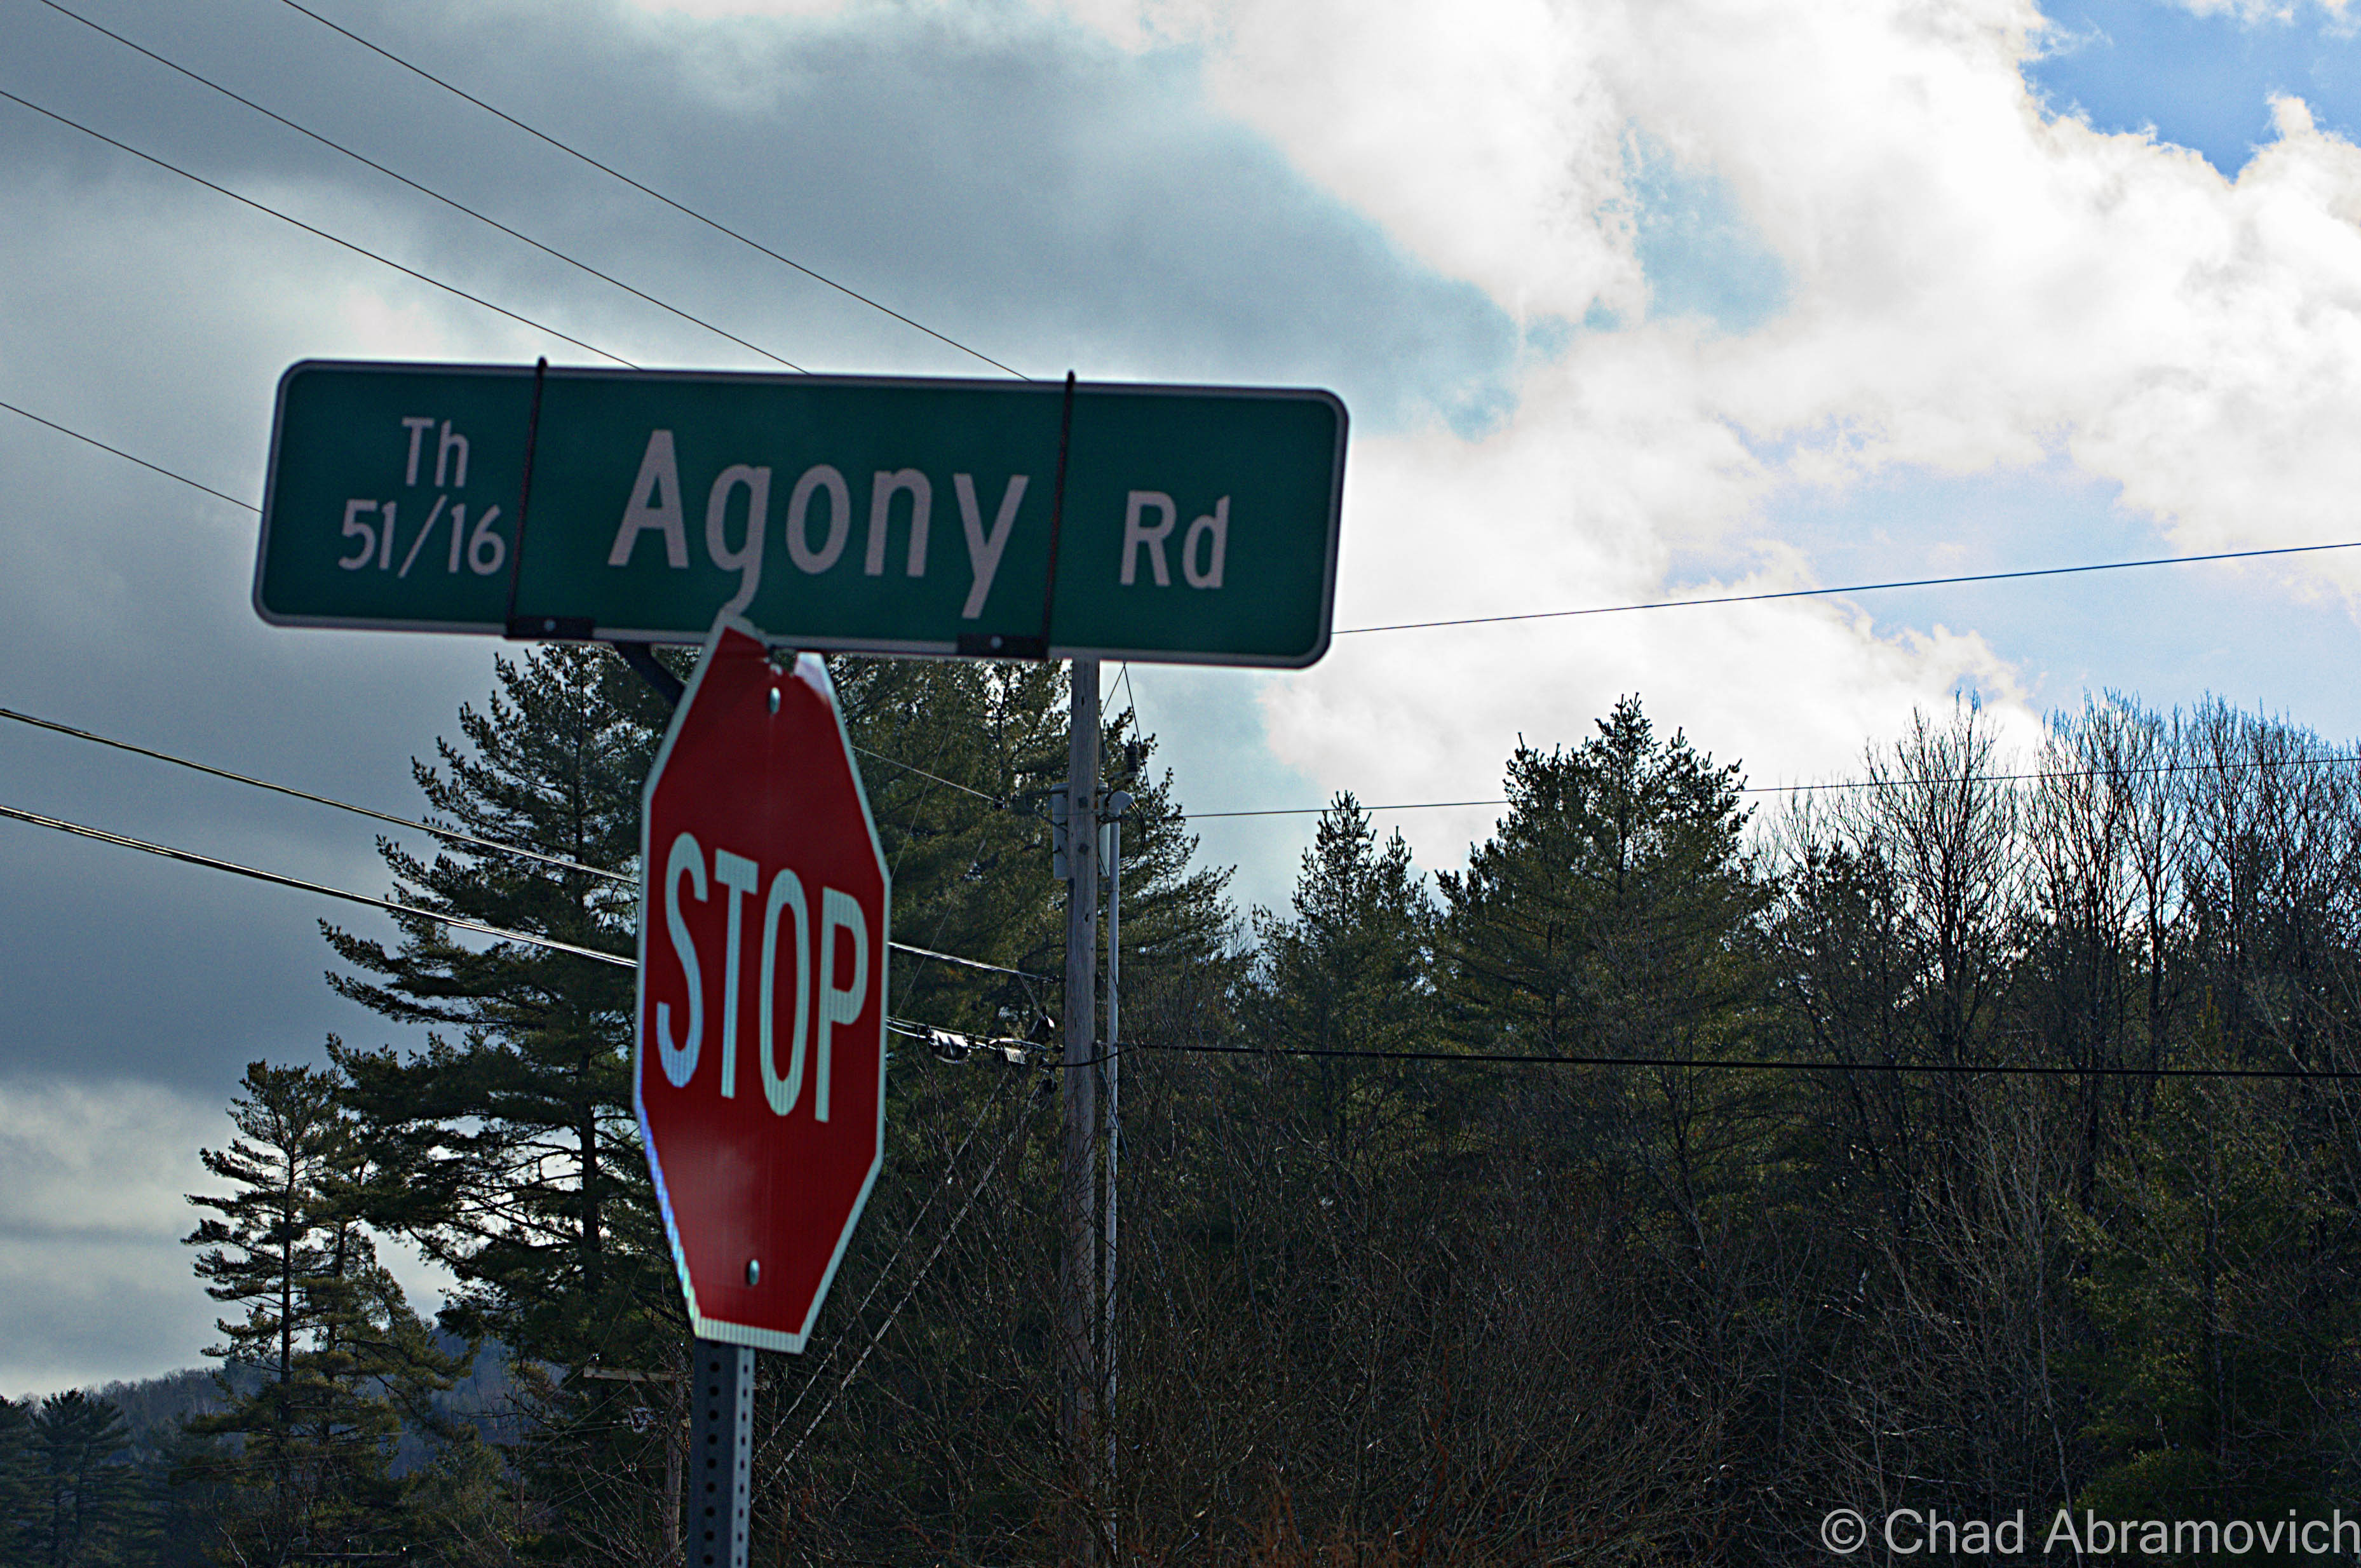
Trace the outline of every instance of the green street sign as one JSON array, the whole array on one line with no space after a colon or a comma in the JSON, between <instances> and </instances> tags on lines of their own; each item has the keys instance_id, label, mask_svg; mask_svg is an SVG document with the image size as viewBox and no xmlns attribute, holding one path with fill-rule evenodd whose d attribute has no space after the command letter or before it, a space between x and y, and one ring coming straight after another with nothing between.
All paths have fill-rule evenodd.
<instances>
[{"instance_id":1,"label":"green street sign","mask_svg":"<svg viewBox=\"0 0 2361 1568\"><path fill-rule=\"evenodd\" d=\"M1330 641L1346 411L1327 391L306 361L288 369L280 385L255 587L257 611L273 624L480 632L529 637L699 642L727 608L796 647L882 652L1096 658L1290 667L1316 662Z\"/></svg>"}]
</instances>

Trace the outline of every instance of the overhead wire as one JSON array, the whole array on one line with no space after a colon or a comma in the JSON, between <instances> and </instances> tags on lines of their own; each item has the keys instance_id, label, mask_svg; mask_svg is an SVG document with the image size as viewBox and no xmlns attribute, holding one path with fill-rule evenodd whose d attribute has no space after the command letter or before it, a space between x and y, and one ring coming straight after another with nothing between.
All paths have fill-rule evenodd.
<instances>
[{"instance_id":1,"label":"overhead wire","mask_svg":"<svg viewBox=\"0 0 2361 1568\"><path fill-rule=\"evenodd\" d=\"M402 916L421 918L488 935L499 939L537 946L620 967L637 969L636 959L533 934L492 926L477 920L338 888L192 851L126 836L1 804L1 817L276 885L370 906Z\"/></svg>"},{"instance_id":2,"label":"overhead wire","mask_svg":"<svg viewBox=\"0 0 2361 1568\"><path fill-rule=\"evenodd\" d=\"M8 402L0 401L0 408L60 433L245 510L258 512L261 510L257 504L225 493L189 477L135 455L82 433Z\"/></svg>"},{"instance_id":3,"label":"overhead wire","mask_svg":"<svg viewBox=\"0 0 2361 1568\"><path fill-rule=\"evenodd\" d=\"M2099 768L2063 770L2040 770L2010 773L1975 774L1941 778L1861 779L1779 785L1741 785L1735 793L1742 795L1795 795L1871 789L1887 789L1980 783L2034 782L2108 776L2129 776L2185 772L2254 770L2285 766L2308 766L2361 762L2361 755L2336 754L2330 756L2292 758L2277 761L2205 762L2158 764L2122 769ZM1532 615L1479 618L1476 620L1443 622L1405 623L1394 627L1377 627L1352 629L1357 630L1411 630L1425 627L1478 623L1486 620L1507 620L1539 619L1559 616L1610 613L1618 610L1675 607L1689 604L1714 604L1738 602L1760 598L1778 598L1866 590L1871 588L1928 586L2012 577L2077 574L2133 567L2197 563L2351 548L2351 543L2275 548L2194 556L2159 558L2152 560L2089 564L2081 566L2041 569L2024 572L1980 575L1960 577L1921 579L1883 584L1858 585L1850 588L1800 590L1754 596L1729 596L1709 599L1672 601L1554 612L1537 612ZM178 763L288 794L446 838L455 838L547 861L563 869L579 871L597 875L613 877L615 873L510 846L501 846L489 840L479 840L405 818L400 818L361 807L235 774L159 752L54 725L9 712L6 717L17 717L82 737ZM66 425L5 401L0 401L0 408L67 436L153 472L247 510L259 510L252 503L228 495L199 481L112 445ZM1176 820L1210 820L1323 815L1334 806L1272 807L1207 811L1183 811L1171 813ZM1402 811L1500 806L1511 804L1505 796L1438 801L1396 802L1360 806L1360 809L1372 814ZM987 793L864 747L855 747L856 751L873 759L943 785L1007 807L1009 803ZM0 97L7 97L46 115L49 113L0 89ZM1024 974L1028 972L998 966L982 965L986 968L1000 968L1010 973ZM433 280L426 279L439 287L450 288ZM148 156L126 148L143 159ZM387 263L403 271L397 263ZM349 243L336 239L341 246Z\"/></svg>"},{"instance_id":4,"label":"overhead wire","mask_svg":"<svg viewBox=\"0 0 2361 1568\"><path fill-rule=\"evenodd\" d=\"M144 840L0 804L0 816L101 841L281 886L374 907L395 914L477 931L502 940L521 942L571 953L619 967L637 969L636 959L392 900L338 888L192 851ZM1054 977L897 942L888 944L894 951L1047 983Z\"/></svg>"},{"instance_id":5,"label":"overhead wire","mask_svg":"<svg viewBox=\"0 0 2361 1568\"><path fill-rule=\"evenodd\" d=\"M867 747L855 744L851 748L855 751L877 761L954 790L965 793L1006 809L1009 803L1004 798L891 757Z\"/></svg>"},{"instance_id":6,"label":"overhead wire","mask_svg":"<svg viewBox=\"0 0 2361 1568\"><path fill-rule=\"evenodd\" d=\"M1241 1045L1136 1039L1100 1044L1096 1055L1073 1061L1045 1055L1040 1065L1067 1069L1097 1065L1134 1051L1281 1058L1334 1059L1500 1066L1727 1069L1741 1071L1887 1072L1910 1075L2037 1077L2087 1076L2091 1077L2361 1080L2361 1069L2285 1068L2232 1068L2014 1063L1863 1061L1797 1058L1609 1056L1597 1054L1385 1049ZM969 1054L996 1054L1018 1061L1005 1047L1024 1047L1023 1061L1033 1059L1029 1042L983 1036L894 1017L888 1026L910 1038L947 1036L962 1043Z\"/></svg>"},{"instance_id":7,"label":"overhead wire","mask_svg":"<svg viewBox=\"0 0 2361 1568\"><path fill-rule=\"evenodd\" d=\"M1348 629L1354 631L1378 631L1612 613L1637 610L1828 595L1891 587L1925 587L2015 577L2090 573L2147 566L2181 565L2355 548L2361 541L2348 543L2269 548L2201 555L2086 564L2081 565L1947 578L1933 578L1687 600L1673 600L1445 621L1420 622ZM259 510L254 503L232 497L192 478L12 403L0 401L0 408L142 467L249 510ZM1738 793L1769 795L1913 786L1928 783L1954 784L1971 780L1855 780L1798 784L1741 786ZM1199 819L1321 814L1327 806L1306 806L1176 813L1176 817ZM864 755L1005 806L1009 803L987 793L862 747L854 748ZM1362 807L1372 812L1505 805L1505 798L1397 803ZM2093 776L2108 769L1987 775L1995 782ZM2218 766L2223 764L2179 764L2153 770L2123 770L2132 773ZM2357 761L2361 758L2290 759L2289 763ZM0 97L13 96L0 89Z\"/></svg>"},{"instance_id":8,"label":"overhead wire","mask_svg":"<svg viewBox=\"0 0 2361 1568\"><path fill-rule=\"evenodd\" d=\"M40 0L41 4L158 63L410 189L664 311L791 370L807 373L802 366L583 261L366 156L78 13L56 0Z\"/></svg>"},{"instance_id":9,"label":"overhead wire","mask_svg":"<svg viewBox=\"0 0 2361 1568\"><path fill-rule=\"evenodd\" d=\"M1737 786L1735 794L1782 795L1848 791L1959 786L1964 784L2039 782L2145 776L2179 773L2266 771L2269 769L2361 763L2361 754L2338 753L2269 760L2229 759L2108 768L2102 767L1929 777L1869 778L1793 784ZM1507 797L1368 805L1356 802L1357 808L1366 813L1506 806L1513 803ZM1323 815L1335 808L1332 806L1204 812L1175 812L1175 817L1185 820L1313 815Z\"/></svg>"},{"instance_id":10,"label":"overhead wire","mask_svg":"<svg viewBox=\"0 0 2361 1568\"><path fill-rule=\"evenodd\" d=\"M557 869L621 883L636 882L633 876L284 785L1 707L0 717L71 737L494 852L517 855ZM2131 767L2037 770L2019 773L1835 781L1813 784L1740 786L1738 794L1793 794L1845 790L1954 786L1973 784L2058 781L2197 772L2249 772L2279 768L2361 763L2361 754L2335 754L2273 760L2232 759L2147 764ZM897 949L966 966L1044 981L1057 977L896 942ZM1218 812L1174 812L1175 820L1188 820L1326 814L1334 805ZM1491 806L1511 804L1504 798L1356 806L1365 812ZM857 746L862 753L1001 805L994 796Z\"/></svg>"},{"instance_id":11,"label":"overhead wire","mask_svg":"<svg viewBox=\"0 0 2361 1568\"><path fill-rule=\"evenodd\" d=\"M773 1474L784 1473L840 1399L911 1299L974 1205L976 1199L990 1187L1002 1160L1027 1126L1027 1116L1019 1115L994 1155L990 1164L968 1191L961 1206L904 1290L830 1395L779 1463ZM1051 1080L1045 1076L1038 1082L1025 1109L1028 1112L1047 1091Z\"/></svg>"},{"instance_id":12,"label":"overhead wire","mask_svg":"<svg viewBox=\"0 0 2361 1568\"><path fill-rule=\"evenodd\" d=\"M767 258L1001 371L1027 381L1033 378L813 269L684 203L478 97L295 0L282 0L290 7L355 43L565 154Z\"/></svg>"},{"instance_id":13,"label":"overhead wire","mask_svg":"<svg viewBox=\"0 0 2361 1568\"><path fill-rule=\"evenodd\" d=\"M1006 1095L1015 1080L1005 1080L987 1097L956 1149L949 1157L941 1180L931 1184L926 1200L896 1242L851 1314L846 1331L836 1337L811 1367L801 1389L773 1427L774 1431L785 1428L851 1336L942 1193L950 1185L974 1138Z\"/></svg>"},{"instance_id":14,"label":"overhead wire","mask_svg":"<svg viewBox=\"0 0 2361 1568\"><path fill-rule=\"evenodd\" d=\"M2361 548L2361 540L2004 571L1621 604L1339 628L1333 635L1340 636L1428 630L1832 596L1869 592L2013 580L2310 554Z\"/></svg>"},{"instance_id":15,"label":"overhead wire","mask_svg":"<svg viewBox=\"0 0 2361 1568\"><path fill-rule=\"evenodd\" d=\"M1681 1069L1721 1069L1742 1071L1870 1072L1945 1076L2188 1078L2281 1080L2361 1080L2361 1069L2161 1067L2012 1063L1878 1062L1749 1058L1616 1057L1583 1054L1469 1052L1214 1045L1210 1043L1130 1041L1118 1043L1117 1051L1142 1050L1196 1054L1506 1065Z\"/></svg>"},{"instance_id":16,"label":"overhead wire","mask_svg":"<svg viewBox=\"0 0 2361 1568\"><path fill-rule=\"evenodd\" d=\"M2182 773L2262 771L2276 768L2361 763L2361 753L2342 753L2267 760L2229 759L2107 768L2059 769L1930 777L1872 778L1775 785L1741 785L1734 792L1741 795L1785 795L2144 776ZM637 880L624 874L258 779L0 707L1 717L445 839L545 862L558 869L625 882ZM1314 815L1323 815L1335 807L1330 806L1174 812L1170 815L1179 821ZM1439 801L1355 804L1364 813L1495 806L1512 804L1507 796ZM1005 800L856 744L852 749L877 761L1005 807ZM52 426L70 435L87 440L63 426Z\"/></svg>"},{"instance_id":17,"label":"overhead wire","mask_svg":"<svg viewBox=\"0 0 2361 1568\"><path fill-rule=\"evenodd\" d=\"M5 89L0 89L1 97L99 141L299 229L447 293L631 369L641 367L619 355L478 296L238 192Z\"/></svg>"},{"instance_id":18,"label":"overhead wire","mask_svg":"<svg viewBox=\"0 0 2361 1568\"><path fill-rule=\"evenodd\" d=\"M1951 1076L2062 1076L2286 1080L2361 1080L2361 1069L2186 1068L2046 1064L1854 1062L1810 1059L1604 1056L1576 1054L1374 1050L1132 1041L1116 1043L1088 1060L1060 1062L1067 1069L1093 1065L1134 1049L1198 1054L1510 1065L1730 1069L1751 1071L1887 1072ZM580 957L618 967L637 969L636 959L590 948L273 872L0 804L0 817L274 884ZM928 1029L972 1041L980 1037L895 1019L904 1030ZM1000 966L921 950L925 956L1015 973ZM877 1338L901 1309L898 1303Z\"/></svg>"},{"instance_id":19,"label":"overhead wire","mask_svg":"<svg viewBox=\"0 0 2361 1568\"><path fill-rule=\"evenodd\" d=\"M170 764L428 834L445 840L519 857L566 871L626 883L636 883L637 878L523 847L395 815L241 773L1 707L0 718L163 762Z\"/></svg>"},{"instance_id":20,"label":"overhead wire","mask_svg":"<svg viewBox=\"0 0 2361 1568\"><path fill-rule=\"evenodd\" d=\"M618 883L636 884L640 878L512 844L389 814L291 786L274 783L1 707L0 717L227 780L290 796L491 851L522 857L562 871L602 878ZM915 956L1039 981L1054 981L1056 977L897 941L888 944L895 950ZM228 870L247 871L266 880L287 881L270 873L144 843L68 824L55 824L95 837ZM298 882L287 883L435 919L432 912ZM536 940L527 936L515 935L515 940Z\"/></svg>"}]
</instances>

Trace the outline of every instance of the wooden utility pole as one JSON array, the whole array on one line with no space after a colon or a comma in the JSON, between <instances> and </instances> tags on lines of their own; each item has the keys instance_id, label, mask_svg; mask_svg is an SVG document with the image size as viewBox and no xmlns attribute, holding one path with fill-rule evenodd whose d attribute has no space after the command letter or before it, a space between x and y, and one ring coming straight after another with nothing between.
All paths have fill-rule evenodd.
<instances>
[{"instance_id":1,"label":"wooden utility pole","mask_svg":"<svg viewBox=\"0 0 2361 1568\"><path fill-rule=\"evenodd\" d=\"M1097 1405L1101 1383L1094 1341L1099 1257L1095 1148L1098 1135L1096 994L1098 888L1099 662L1077 658L1071 663L1070 759L1064 834L1069 894L1064 987L1062 1199L1065 1245L1061 1262L1060 1431L1082 1501L1072 1522L1071 1549L1081 1562L1097 1562Z\"/></svg>"}]
</instances>

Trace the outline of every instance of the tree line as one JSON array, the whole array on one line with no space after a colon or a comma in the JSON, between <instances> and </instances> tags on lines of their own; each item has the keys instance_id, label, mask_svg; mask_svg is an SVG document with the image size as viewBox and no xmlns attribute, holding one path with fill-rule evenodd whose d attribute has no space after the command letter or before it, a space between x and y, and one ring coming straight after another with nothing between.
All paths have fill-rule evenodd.
<instances>
[{"instance_id":1,"label":"tree line","mask_svg":"<svg viewBox=\"0 0 2361 1568\"><path fill-rule=\"evenodd\" d=\"M1042 1054L895 1042L886 1168L804 1357L762 1357L755 1468L757 1551L780 1562L1052 1562L1080 1519L1122 1559L1156 1563L1819 1562L1827 1510L2228 1519L2320 1515L2361 1495L2361 768L2302 729L2213 703L2168 715L2112 696L2051 718L2036 755L2009 756L1972 703L1872 748L1858 786L1749 807L1742 780L1625 699L1577 742L1511 756L1504 815L1462 871L1426 878L1348 795L1324 813L1289 907L1237 916L1130 713L1107 726L1108 787L1126 788L1122 1223L1111 1451L1067 1452L1058 1436L1058 1072ZM330 1043L326 1066L250 1068L191 1238L198 1277L221 1303L222 1389L145 1501L93 1504L149 1524L62 1547L49 1409L0 1412L11 1550L41 1563L152 1560L164 1511L191 1561L683 1563L686 1329L630 1108L631 973L558 950L455 941L444 914L629 956L636 871L638 791L665 718L658 699L602 650L555 648L498 663L498 689L414 770L437 821L591 871L450 847L429 858L381 846L412 916L390 942L328 927L335 988L424 1043ZM840 660L834 667L895 882L896 935L1021 973L896 959L891 1012L969 1036L1022 1039L1054 1015L1063 910L1038 801L1064 773L1062 679L1041 666ZM458 1282L429 1325L378 1259L388 1237L420 1249ZM456 1415L446 1391L478 1353L508 1365L504 1408Z\"/></svg>"}]
</instances>

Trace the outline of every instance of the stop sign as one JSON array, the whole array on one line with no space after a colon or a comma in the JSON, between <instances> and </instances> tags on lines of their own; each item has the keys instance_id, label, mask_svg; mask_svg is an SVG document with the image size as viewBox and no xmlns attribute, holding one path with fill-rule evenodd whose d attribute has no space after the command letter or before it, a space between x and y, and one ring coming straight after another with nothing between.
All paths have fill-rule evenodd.
<instances>
[{"instance_id":1,"label":"stop sign","mask_svg":"<svg viewBox=\"0 0 2361 1568\"><path fill-rule=\"evenodd\" d=\"M753 1348L800 1352L883 1161L890 880L824 664L810 653L778 670L751 626L724 616L677 707L643 792L635 1104L695 1334Z\"/></svg>"}]
</instances>

